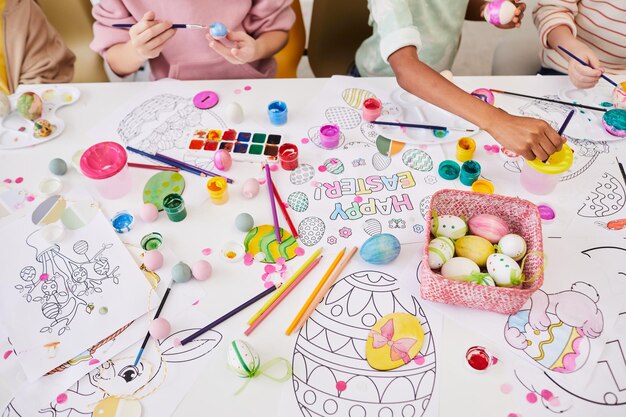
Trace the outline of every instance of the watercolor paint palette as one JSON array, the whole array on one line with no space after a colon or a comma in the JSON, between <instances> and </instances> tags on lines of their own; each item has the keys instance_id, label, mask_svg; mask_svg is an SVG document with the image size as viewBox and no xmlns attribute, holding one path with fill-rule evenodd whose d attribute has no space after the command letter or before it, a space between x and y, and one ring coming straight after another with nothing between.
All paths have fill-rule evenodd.
<instances>
[{"instance_id":1,"label":"watercolor paint palette","mask_svg":"<svg viewBox=\"0 0 626 417\"><path fill-rule=\"evenodd\" d=\"M275 161L278 157L278 150L282 140L282 136L278 134L266 133L238 132L233 129L222 130L218 129L201 129L195 131L188 145L188 150L200 152L214 152L218 150L223 149L231 153L234 160L248 160L257 161L270 160Z\"/></svg>"},{"instance_id":2,"label":"watercolor paint palette","mask_svg":"<svg viewBox=\"0 0 626 417\"><path fill-rule=\"evenodd\" d=\"M33 146L49 141L59 136L63 131L65 127L65 122L56 115L57 108L75 103L80 98L80 92L77 88L65 85L40 85L38 86L33 86L9 96L9 100L11 107L11 111L4 118L0 118L0 150L11 149L15 149ZM35 137L34 122L26 119L17 113L16 108L18 99L22 94L27 92L32 92L38 95L43 101L43 106L41 118L47 120L52 126L52 131L50 135L45 137Z\"/></svg>"}]
</instances>

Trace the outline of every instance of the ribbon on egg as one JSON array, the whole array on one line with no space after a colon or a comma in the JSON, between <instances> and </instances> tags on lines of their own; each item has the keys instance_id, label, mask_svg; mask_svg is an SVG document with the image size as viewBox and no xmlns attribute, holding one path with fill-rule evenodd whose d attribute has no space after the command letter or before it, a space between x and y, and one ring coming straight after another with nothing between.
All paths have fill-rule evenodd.
<instances>
[{"instance_id":1,"label":"ribbon on egg","mask_svg":"<svg viewBox=\"0 0 626 417\"><path fill-rule=\"evenodd\" d=\"M252 349L249 345L244 342L238 341L233 341L229 347L229 351L233 353L233 357L236 361L238 366L234 368L231 363L231 368L241 377L246 379L245 383L234 393L237 395L244 391L247 386L252 379L261 375L275 382L281 383L286 381L292 376L292 367L290 361L282 357L277 357L261 364L257 354ZM281 376L274 376L268 372L271 368L284 363L284 374Z\"/></svg>"},{"instance_id":2,"label":"ribbon on egg","mask_svg":"<svg viewBox=\"0 0 626 417\"><path fill-rule=\"evenodd\" d=\"M247 386L250 381L254 378L262 375L271 380L279 383L287 381L291 377L292 373L292 369L291 364L286 358L281 357L277 357L261 365L256 369L251 371L246 378L247 378L243 385L235 392L235 395L239 395ZM266 372L276 365L281 363L285 364L285 371L283 376L276 377Z\"/></svg>"}]
</instances>

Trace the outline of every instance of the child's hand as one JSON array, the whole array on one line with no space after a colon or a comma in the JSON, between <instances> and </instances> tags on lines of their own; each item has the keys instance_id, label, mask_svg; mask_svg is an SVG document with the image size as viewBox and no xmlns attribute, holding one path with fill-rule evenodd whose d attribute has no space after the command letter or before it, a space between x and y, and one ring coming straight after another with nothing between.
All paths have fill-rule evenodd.
<instances>
[{"instance_id":1,"label":"child's hand","mask_svg":"<svg viewBox=\"0 0 626 417\"><path fill-rule=\"evenodd\" d=\"M499 111L499 115L493 119L492 123L486 129L497 141L507 149L521 155L526 159L531 160L538 159L544 161L551 155L562 148L563 143L565 143L565 137L561 136L545 121L533 118L514 116L503 111Z\"/></svg>"},{"instance_id":2,"label":"child's hand","mask_svg":"<svg viewBox=\"0 0 626 417\"><path fill-rule=\"evenodd\" d=\"M165 46L166 42L173 37L176 32L172 27L172 23L168 21L159 21L155 20L155 13L149 10L141 20L131 27L129 31L130 39L130 43L136 53L143 59L152 59L158 57Z\"/></svg>"},{"instance_id":3,"label":"child's hand","mask_svg":"<svg viewBox=\"0 0 626 417\"><path fill-rule=\"evenodd\" d=\"M519 28L524 16L524 12L526 8L526 4L518 0L513 1L517 7L513 19L509 23L502 25L495 26L501 29L506 29ZM485 2L481 8L481 16L484 16L484 10L488 2Z\"/></svg>"},{"instance_id":4,"label":"child's hand","mask_svg":"<svg viewBox=\"0 0 626 417\"><path fill-rule=\"evenodd\" d=\"M231 46L227 46L223 43L212 38L210 34L205 35L208 41L209 39L209 46L229 62L238 65L252 62L258 60L257 56L258 48L257 41L246 33L242 31L229 31L226 38Z\"/></svg>"},{"instance_id":5,"label":"child's hand","mask_svg":"<svg viewBox=\"0 0 626 417\"><path fill-rule=\"evenodd\" d=\"M597 57L594 53L588 46L577 40L573 40L570 44L563 46L582 60L590 64L592 68L583 65L568 56L563 55L569 60L568 69L568 75L571 81L577 88L586 89L594 87L598 82L604 70L601 65Z\"/></svg>"}]
</instances>

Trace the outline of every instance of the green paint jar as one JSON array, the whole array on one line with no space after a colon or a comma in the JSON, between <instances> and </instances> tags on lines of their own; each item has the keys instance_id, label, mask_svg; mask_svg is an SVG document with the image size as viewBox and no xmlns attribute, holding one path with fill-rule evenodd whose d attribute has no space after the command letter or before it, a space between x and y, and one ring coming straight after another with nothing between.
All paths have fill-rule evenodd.
<instances>
[{"instance_id":1,"label":"green paint jar","mask_svg":"<svg viewBox=\"0 0 626 417\"><path fill-rule=\"evenodd\" d=\"M186 218L187 214L183 198L178 193L172 193L164 197L163 202L164 211L165 211L169 219L174 222L178 222L183 220Z\"/></svg>"},{"instance_id":2,"label":"green paint jar","mask_svg":"<svg viewBox=\"0 0 626 417\"><path fill-rule=\"evenodd\" d=\"M144 250L148 251L150 250L154 250L160 247L163 241L163 238L161 234L157 232L151 232L143 237L141 240L141 246Z\"/></svg>"}]
</instances>

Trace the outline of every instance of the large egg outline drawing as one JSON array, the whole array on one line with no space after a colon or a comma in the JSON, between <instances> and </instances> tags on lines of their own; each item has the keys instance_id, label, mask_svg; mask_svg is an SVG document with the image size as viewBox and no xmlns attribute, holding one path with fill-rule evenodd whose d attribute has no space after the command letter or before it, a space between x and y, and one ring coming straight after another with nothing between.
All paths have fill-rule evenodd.
<instances>
[{"instance_id":1,"label":"large egg outline drawing","mask_svg":"<svg viewBox=\"0 0 626 417\"><path fill-rule=\"evenodd\" d=\"M306 183L312 179L315 175L315 169L309 164L300 164L297 168L290 173L290 182L294 185L301 185Z\"/></svg>"},{"instance_id":2,"label":"large egg outline drawing","mask_svg":"<svg viewBox=\"0 0 626 417\"><path fill-rule=\"evenodd\" d=\"M342 129L348 130L357 127L362 121L360 113L356 110L349 107L334 106L326 109L325 116L329 123L338 125Z\"/></svg>"},{"instance_id":3,"label":"large egg outline drawing","mask_svg":"<svg viewBox=\"0 0 626 417\"><path fill-rule=\"evenodd\" d=\"M298 226L298 232L300 239L300 243L306 246L313 246L317 244L323 237L325 232L326 226L323 220L318 217L314 216L310 216L302 220Z\"/></svg>"},{"instance_id":4,"label":"large egg outline drawing","mask_svg":"<svg viewBox=\"0 0 626 417\"><path fill-rule=\"evenodd\" d=\"M410 293L401 290L396 279L385 273L370 270L353 273L341 279L335 284L299 333L294 350L292 378L295 396L303 416L394 417L418 417L424 414L431 397L436 377L436 363L435 346L427 319L417 300ZM404 312L415 315L420 321L425 333L424 344L417 359L402 367L384 372L371 369L365 357L365 347L370 328L384 315L392 312Z\"/></svg>"},{"instance_id":5,"label":"large egg outline drawing","mask_svg":"<svg viewBox=\"0 0 626 417\"><path fill-rule=\"evenodd\" d=\"M343 101L351 107L355 109L359 109L364 101L370 98L375 96L372 92L359 88L347 88L342 91L342 97Z\"/></svg>"}]
</instances>

